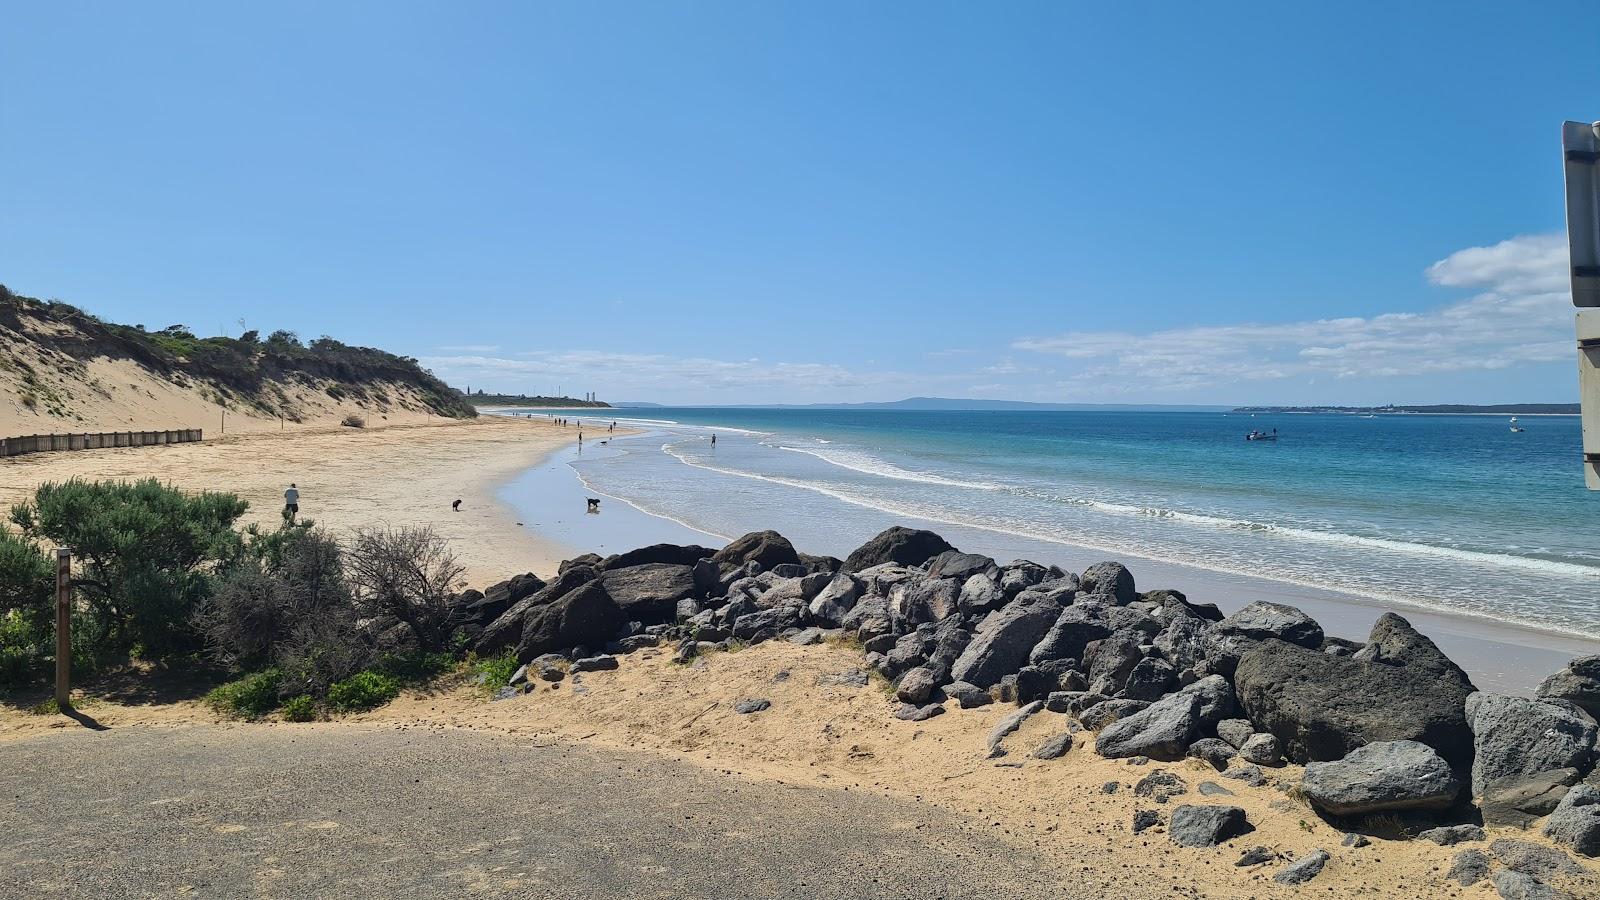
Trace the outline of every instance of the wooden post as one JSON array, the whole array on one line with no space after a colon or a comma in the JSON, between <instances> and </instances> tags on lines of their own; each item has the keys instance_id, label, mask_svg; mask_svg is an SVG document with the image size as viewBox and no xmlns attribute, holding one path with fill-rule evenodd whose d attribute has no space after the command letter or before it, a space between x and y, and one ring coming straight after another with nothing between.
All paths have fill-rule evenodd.
<instances>
[{"instance_id":1,"label":"wooden post","mask_svg":"<svg viewBox=\"0 0 1600 900\"><path fill-rule=\"evenodd\" d=\"M59 708L65 710L70 708L70 686L72 655L71 626L71 548L57 548L56 553L57 570L56 581L56 656L55 699Z\"/></svg>"}]
</instances>

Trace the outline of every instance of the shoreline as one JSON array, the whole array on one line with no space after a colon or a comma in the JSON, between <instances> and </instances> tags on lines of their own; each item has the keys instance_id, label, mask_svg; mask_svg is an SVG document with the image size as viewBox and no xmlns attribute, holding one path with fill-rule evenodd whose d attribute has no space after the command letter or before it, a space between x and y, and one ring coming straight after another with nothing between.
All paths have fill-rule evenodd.
<instances>
[{"instance_id":1,"label":"shoreline","mask_svg":"<svg viewBox=\"0 0 1600 900\"><path fill-rule=\"evenodd\" d=\"M1209 569L1135 554L1113 553L1090 546L1050 542L1051 554L1037 552L1040 542L996 532L913 517L885 515L888 522L933 530L963 550L985 554L1001 562L1020 557L1077 571L1105 559L1117 559L1130 567L1141 589L1174 588L1197 603L1215 603L1225 615L1259 599L1297 606L1319 621L1329 634L1363 641L1376 618L1388 610L1402 615L1470 673L1480 690L1530 695L1541 680L1562 668L1571 658L1600 653L1600 640L1464 613L1433 609L1410 603L1370 598L1349 591ZM573 551L606 553L656 543L708 543L707 537L726 542L735 536L716 535L639 505L633 498L615 497L632 512L623 513L610 506L598 516L568 517L529 525L544 541ZM585 493L598 495L569 464L580 456L567 448L558 450L500 487L498 495L509 508L520 509L536 495L561 507L577 507ZM803 552L832 553L836 548L806 546L804 539L792 538ZM781 521L765 525L788 536ZM871 535L854 535L842 543L858 543Z\"/></svg>"}]
</instances>

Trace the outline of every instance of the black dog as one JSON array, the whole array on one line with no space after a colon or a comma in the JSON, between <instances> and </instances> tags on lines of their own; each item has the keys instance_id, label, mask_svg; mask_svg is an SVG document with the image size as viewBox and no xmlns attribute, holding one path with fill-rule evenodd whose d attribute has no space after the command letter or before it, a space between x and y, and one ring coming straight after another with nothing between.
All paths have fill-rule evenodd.
<instances>
[{"instance_id":1,"label":"black dog","mask_svg":"<svg viewBox=\"0 0 1600 900\"><path fill-rule=\"evenodd\" d=\"M600 499L596 498L587 498L587 511L596 513L599 511Z\"/></svg>"}]
</instances>

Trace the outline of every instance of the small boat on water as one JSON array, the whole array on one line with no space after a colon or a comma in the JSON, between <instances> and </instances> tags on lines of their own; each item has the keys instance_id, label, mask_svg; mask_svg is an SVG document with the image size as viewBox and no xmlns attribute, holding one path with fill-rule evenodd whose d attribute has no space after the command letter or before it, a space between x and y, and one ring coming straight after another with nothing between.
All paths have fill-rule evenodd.
<instances>
[{"instance_id":1,"label":"small boat on water","mask_svg":"<svg viewBox=\"0 0 1600 900\"><path fill-rule=\"evenodd\" d=\"M1519 425L1517 417L1513 416L1510 419L1510 431L1513 433L1522 433L1526 430Z\"/></svg>"},{"instance_id":2,"label":"small boat on water","mask_svg":"<svg viewBox=\"0 0 1600 900\"><path fill-rule=\"evenodd\" d=\"M1277 441L1278 437L1277 429L1274 428L1270 433L1257 430L1252 431L1246 435L1246 441Z\"/></svg>"}]
</instances>

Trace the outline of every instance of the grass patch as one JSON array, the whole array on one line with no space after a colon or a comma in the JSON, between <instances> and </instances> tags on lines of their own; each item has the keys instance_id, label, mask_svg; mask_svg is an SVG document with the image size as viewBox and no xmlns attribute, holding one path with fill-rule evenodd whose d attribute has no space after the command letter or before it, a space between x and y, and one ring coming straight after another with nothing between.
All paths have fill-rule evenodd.
<instances>
[{"instance_id":1,"label":"grass patch","mask_svg":"<svg viewBox=\"0 0 1600 900\"><path fill-rule=\"evenodd\" d=\"M52 697L29 708L27 712L32 715L41 716L51 716L60 714L61 710L60 706L55 698Z\"/></svg>"},{"instance_id":2,"label":"grass patch","mask_svg":"<svg viewBox=\"0 0 1600 900\"><path fill-rule=\"evenodd\" d=\"M282 707L281 714L285 722L310 722L316 720L319 711L315 701L310 695L300 695L287 700Z\"/></svg>"},{"instance_id":3,"label":"grass patch","mask_svg":"<svg viewBox=\"0 0 1600 900\"><path fill-rule=\"evenodd\" d=\"M328 691L328 702L331 707L341 712L358 712L373 709L386 704L398 696L401 686L400 681L392 676L369 670L361 672L346 680L335 683Z\"/></svg>"},{"instance_id":4,"label":"grass patch","mask_svg":"<svg viewBox=\"0 0 1600 900\"><path fill-rule=\"evenodd\" d=\"M501 654L481 659L475 658L469 661L470 670L480 677L481 687L486 693L493 694L506 685L519 666L515 650L507 650Z\"/></svg>"},{"instance_id":5,"label":"grass patch","mask_svg":"<svg viewBox=\"0 0 1600 900\"><path fill-rule=\"evenodd\" d=\"M205 702L219 712L234 718L254 719L271 712L280 705L279 690L282 680L282 673L276 669L269 669L262 672L251 674L219 686L206 695Z\"/></svg>"},{"instance_id":6,"label":"grass patch","mask_svg":"<svg viewBox=\"0 0 1600 900\"><path fill-rule=\"evenodd\" d=\"M370 670L394 679L402 684L414 684L427 682L456 669L458 660L450 653L441 652L430 654L417 653L401 655L385 654Z\"/></svg>"},{"instance_id":7,"label":"grass patch","mask_svg":"<svg viewBox=\"0 0 1600 900\"><path fill-rule=\"evenodd\" d=\"M824 637L823 642L828 645L845 650L859 653L864 651L864 645L856 632L841 632L837 635Z\"/></svg>"}]
</instances>

